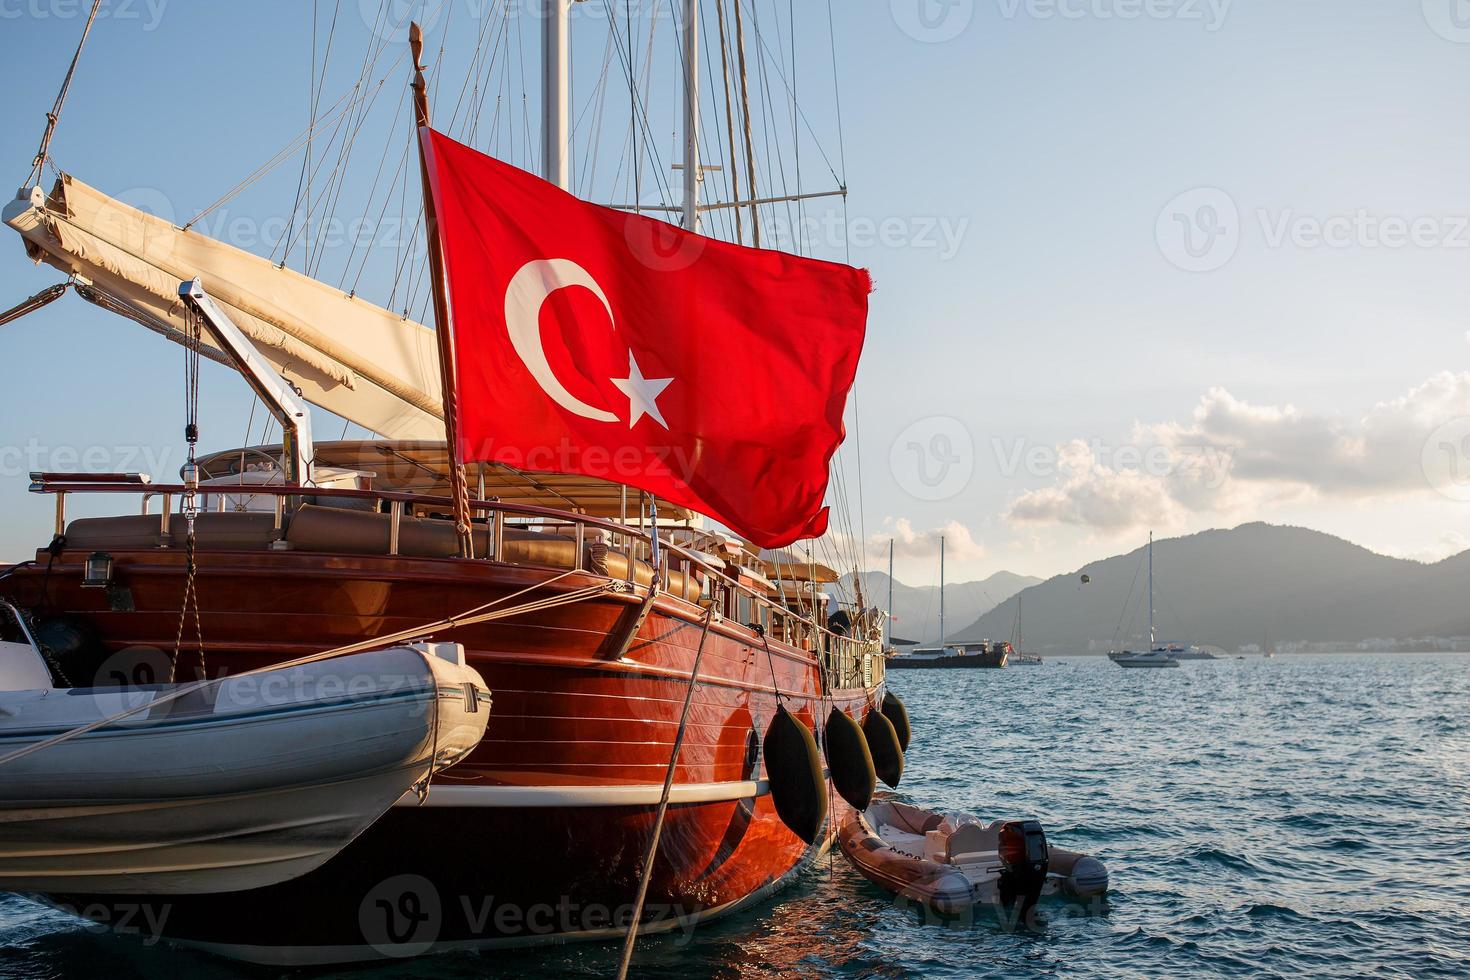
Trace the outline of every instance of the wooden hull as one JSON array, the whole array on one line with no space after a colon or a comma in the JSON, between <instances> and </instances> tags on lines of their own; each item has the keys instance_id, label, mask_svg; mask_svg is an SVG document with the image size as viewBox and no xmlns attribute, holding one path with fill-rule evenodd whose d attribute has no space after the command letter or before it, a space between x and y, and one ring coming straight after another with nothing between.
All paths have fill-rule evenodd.
<instances>
[{"instance_id":1,"label":"wooden hull","mask_svg":"<svg viewBox=\"0 0 1470 980\"><path fill-rule=\"evenodd\" d=\"M488 947L616 936L625 927L702 629L703 609L675 597L660 597L620 657L621 638L637 621L638 595L606 593L573 604L444 632L434 639L460 641L496 700L487 735L467 760L437 779L424 805L406 799L332 861L302 878L269 888L195 896L52 895L43 900L117 922L141 905L158 906L161 935L261 963L323 963L396 956L467 946ZM816 853L782 825L770 800L759 745L781 695L787 708L816 730L827 713L817 663L810 653L763 639L738 623L718 621L709 632L646 910L651 929L679 928L757 900L778 887ZM208 671L233 672L431 622L538 585L537 598L607 582L597 576L483 561L271 552L232 552L201 555L198 586ZM133 661L173 649L183 588L182 554L165 550L114 554L125 603L101 590L79 588L82 555L64 554L50 571L43 610L83 620L111 654L98 670L128 674ZM825 693L859 722L882 701L882 684ZM0 585L19 601L36 604L44 573L27 570ZM847 810L834 792L833 827ZM198 663L187 641L182 670Z\"/></svg>"}]
</instances>

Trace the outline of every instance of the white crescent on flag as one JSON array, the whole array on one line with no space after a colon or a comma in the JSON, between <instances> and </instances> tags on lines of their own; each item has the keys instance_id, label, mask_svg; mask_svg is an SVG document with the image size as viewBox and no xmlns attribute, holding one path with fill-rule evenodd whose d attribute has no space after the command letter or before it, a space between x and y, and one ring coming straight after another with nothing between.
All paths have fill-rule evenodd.
<instances>
[{"instance_id":1,"label":"white crescent on flag","mask_svg":"<svg viewBox=\"0 0 1470 980\"><path fill-rule=\"evenodd\" d=\"M528 262L519 269L508 285L505 298L505 316L508 334L515 351L540 388L561 407L578 416L604 422L619 421L615 414L586 404L568 391L550 366L540 335L539 316L546 299L557 290L573 286L584 286L598 297L612 322L613 314L608 299L592 275L574 261L567 259L541 259ZM657 406L657 398L674 379L644 377L630 348L628 377L608 379L629 398L630 406L628 424L630 429L645 415L667 430L667 424Z\"/></svg>"},{"instance_id":2,"label":"white crescent on flag","mask_svg":"<svg viewBox=\"0 0 1470 980\"><path fill-rule=\"evenodd\" d=\"M606 422L618 422L616 414L586 404L571 393L552 370L540 336L539 317L544 302L554 291L574 286L585 287L597 296L612 319L612 309L603 291L592 275L569 259L540 259L528 262L518 270L509 283L505 297L505 321L512 346L536 382L559 406L581 417Z\"/></svg>"}]
</instances>

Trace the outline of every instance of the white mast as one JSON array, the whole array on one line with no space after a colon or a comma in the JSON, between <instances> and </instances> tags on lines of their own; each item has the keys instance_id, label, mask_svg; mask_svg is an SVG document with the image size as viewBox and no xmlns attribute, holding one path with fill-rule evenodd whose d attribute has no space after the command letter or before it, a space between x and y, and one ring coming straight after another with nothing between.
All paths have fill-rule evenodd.
<instances>
[{"instance_id":1,"label":"white mast","mask_svg":"<svg viewBox=\"0 0 1470 980\"><path fill-rule=\"evenodd\" d=\"M941 535L940 544L940 585L939 608L939 621L940 643L942 649L945 643L945 538Z\"/></svg>"},{"instance_id":2,"label":"white mast","mask_svg":"<svg viewBox=\"0 0 1470 980\"><path fill-rule=\"evenodd\" d=\"M698 231L699 185L701 173L698 141L699 135L698 29L699 0L684 0L683 7L684 124L683 131L684 144L683 167L684 180L683 227L691 231Z\"/></svg>"},{"instance_id":3,"label":"white mast","mask_svg":"<svg viewBox=\"0 0 1470 980\"><path fill-rule=\"evenodd\" d=\"M542 33L543 74L542 78L543 136L542 149L543 177L565 190L570 188L567 146L569 135L569 7L571 0L543 0Z\"/></svg>"},{"instance_id":4,"label":"white mast","mask_svg":"<svg viewBox=\"0 0 1470 980\"><path fill-rule=\"evenodd\" d=\"M1155 647L1154 604L1153 565L1153 532L1150 530L1148 548L1149 607L1149 649L1150 653Z\"/></svg>"}]
</instances>

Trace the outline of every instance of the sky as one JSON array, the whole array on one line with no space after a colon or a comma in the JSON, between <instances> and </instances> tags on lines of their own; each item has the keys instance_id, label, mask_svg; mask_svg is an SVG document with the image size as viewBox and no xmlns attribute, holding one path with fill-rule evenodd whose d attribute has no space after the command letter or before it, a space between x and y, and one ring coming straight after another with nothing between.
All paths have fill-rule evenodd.
<instances>
[{"instance_id":1,"label":"sky","mask_svg":"<svg viewBox=\"0 0 1470 980\"><path fill-rule=\"evenodd\" d=\"M1470 9L1452 0L867 0L833 5L746 0L765 74L759 128L792 144L759 176L764 189L828 191L845 182L849 196L767 211L767 231L789 247L869 268L877 285L842 461L852 529L880 568L894 539L899 579L932 584L943 534L951 582L1008 570L1050 576L1160 537L1258 520L1315 527L1383 553L1431 562L1470 547L1470 129L1463 124L1463 93L1470 78ZM399 22L411 14L430 24L436 119L476 128L477 144L523 166L535 166L538 52L532 4L458 0L381 5L375 0L188 5L174 0L109 0L102 7L50 150L59 168L147 210L187 221L288 144L311 120L312 79L321 77L318 116L354 84L367 50L382 51L368 79L381 87L332 216L374 222L362 249L327 223L292 240L287 262L398 308L424 301L393 281L412 243L413 201L405 193L379 207L406 142ZM181 350L71 297L0 329L0 376L10 407L0 415L0 559L24 558L50 537L50 501L25 492L31 469L139 469L171 475L183 460ZM632 186L621 27L610 27L606 0L573 7L575 187L587 198L676 199L674 20L665 1L634 3L635 22L652 30L640 183ZM0 113L0 164L19 188L86 15L77 0L0 0L0 42L10 85ZM207 216L205 231L265 255L291 234L303 163L297 154ZM251 399L238 376L206 366L201 421L206 449L241 445L251 424ZM29 263L8 230L0 239L0 307L61 278ZM477 38L496 53L483 90L471 86ZM723 171L706 176L706 197L728 196ZM317 420L318 438L338 438L341 421ZM788 126L791 88L802 113Z\"/></svg>"}]
</instances>

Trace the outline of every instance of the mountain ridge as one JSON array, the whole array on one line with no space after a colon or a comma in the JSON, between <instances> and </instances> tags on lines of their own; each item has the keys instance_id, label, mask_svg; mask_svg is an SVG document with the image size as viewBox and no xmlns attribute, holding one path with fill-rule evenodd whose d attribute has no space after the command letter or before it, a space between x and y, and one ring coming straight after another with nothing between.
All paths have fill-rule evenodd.
<instances>
[{"instance_id":1,"label":"mountain ridge","mask_svg":"<svg viewBox=\"0 0 1470 980\"><path fill-rule=\"evenodd\" d=\"M945 584L946 626L952 635L954 626L971 622L1025 588L1041 583L1043 579L1002 570L977 581L950 583ZM938 641L938 586L910 586L895 578L893 603L895 615L892 630L893 636L924 642ZM866 604L885 608L888 604L888 575L874 571L863 574L863 592ZM842 585L850 591L854 578L851 574L843 577Z\"/></svg>"},{"instance_id":2,"label":"mountain ridge","mask_svg":"<svg viewBox=\"0 0 1470 980\"><path fill-rule=\"evenodd\" d=\"M1430 564L1378 554L1340 537L1302 527L1254 522L1227 529L1213 529L1155 542L1155 602L1158 639L1217 645L1231 650L1251 642L1357 642L1372 638L1470 635L1470 550ZM1029 587L1002 601L948 638L953 641L1010 636L1019 599L1025 610L1026 647L1044 653L1079 653L1144 642L1147 629L1145 544L1128 552L1102 559Z\"/></svg>"}]
</instances>

